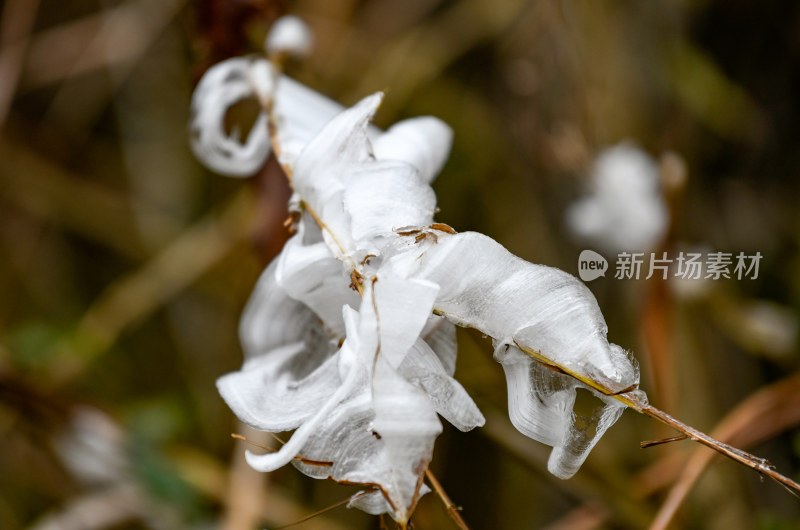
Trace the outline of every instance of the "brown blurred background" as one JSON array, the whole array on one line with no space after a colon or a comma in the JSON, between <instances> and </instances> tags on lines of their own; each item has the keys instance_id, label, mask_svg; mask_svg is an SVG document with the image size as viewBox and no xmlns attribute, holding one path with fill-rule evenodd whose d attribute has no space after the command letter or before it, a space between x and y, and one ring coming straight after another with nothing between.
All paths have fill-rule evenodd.
<instances>
[{"instance_id":1,"label":"brown blurred background","mask_svg":"<svg viewBox=\"0 0 800 530\"><path fill-rule=\"evenodd\" d=\"M305 18L317 38L313 55L289 67L289 74L348 105L376 90L389 90L377 125L420 114L436 114L456 130L452 157L435 184L443 221L460 230L480 230L525 258L575 272L581 244L569 235L563 212L582 193L593 157L602 149L628 139L658 158L672 152L662 176L668 184L672 223L665 250L700 248L764 254L758 280L720 281L699 289L674 289L664 281L600 279L590 284L607 316L610 339L635 352L643 367L643 385L654 403L688 422L768 458L786 475L800 479L800 386L797 330L800 305L800 216L800 3L785 1L499 0L307 1L233 0L5 0L0 17L0 529L248 529L284 526L345 498L356 490L304 477L290 467L266 476L252 472L241 461L244 446L229 437L242 430L217 394L213 381L242 362L236 322L259 272L285 241L286 184L269 166L250 181L224 178L206 171L189 153L187 127L192 88L207 67L228 57L258 52L270 23L287 11ZM674 528L787 530L798 527L800 501L751 471L717 459L705 469L692 443L679 442L642 450L637 442L672 434L631 411L604 437L574 480L561 481L546 473L547 448L518 434L507 420L504 377L481 335L461 330L458 377L487 415L487 427L465 435L448 427L437 442L433 468L473 529L647 529L675 483L685 488L697 470L698 482L674 506ZM380 528L376 518L340 507L297 527L304 529ZM427 495L414 518L418 530L454 528L435 495Z\"/></svg>"}]
</instances>

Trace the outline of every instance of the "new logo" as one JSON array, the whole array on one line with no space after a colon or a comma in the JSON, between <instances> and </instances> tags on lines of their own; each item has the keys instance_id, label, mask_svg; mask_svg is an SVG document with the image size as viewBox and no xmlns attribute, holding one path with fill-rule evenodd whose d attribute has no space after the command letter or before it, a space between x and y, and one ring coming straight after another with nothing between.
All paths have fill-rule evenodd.
<instances>
[{"instance_id":1,"label":"new logo","mask_svg":"<svg viewBox=\"0 0 800 530\"><path fill-rule=\"evenodd\" d=\"M603 256L592 250L582 250L579 256L578 263L578 272L579 276L584 282L588 282L594 280L599 277L604 276L608 268L608 262Z\"/></svg>"}]
</instances>

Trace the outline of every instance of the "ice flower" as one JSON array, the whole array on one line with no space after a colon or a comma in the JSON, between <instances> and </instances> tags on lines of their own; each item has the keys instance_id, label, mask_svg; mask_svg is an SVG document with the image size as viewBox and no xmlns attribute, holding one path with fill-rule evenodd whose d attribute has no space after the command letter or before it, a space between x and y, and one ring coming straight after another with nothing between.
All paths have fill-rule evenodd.
<instances>
[{"instance_id":1,"label":"ice flower","mask_svg":"<svg viewBox=\"0 0 800 530\"><path fill-rule=\"evenodd\" d=\"M208 70L196 88L192 100L192 116L190 126L192 148L197 158L212 170L228 176L250 176L263 166L271 151L271 142L267 126L267 116L265 110L260 113L246 138L242 139L238 130L226 131L224 118L228 110L237 103L249 99L256 99L263 106L274 101L276 113L293 118L280 126L284 133L302 144L288 142L282 147L286 153L292 153L313 137L327 122L344 109L340 105L285 76L278 77L274 67L267 59L252 57L237 57L219 63Z\"/></svg>"},{"instance_id":2,"label":"ice flower","mask_svg":"<svg viewBox=\"0 0 800 530\"><path fill-rule=\"evenodd\" d=\"M246 455L253 468L267 472L291 463L306 475L366 486L350 503L372 514L387 513L404 526L426 488L423 481L441 425L440 416L464 431L483 425L484 418L464 388L453 377L456 361L455 325L475 327L493 339L496 359L507 373L510 419L521 432L553 448L547 468L564 479L575 474L596 442L625 409L618 395L638 391L639 370L624 350L606 341L606 324L593 296L579 280L557 269L525 262L482 233L459 233L434 219L437 201L430 184L448 156L452 133L442 121L428 117L402 121L384 133L369 125L383 98L378 92L346 110L283 76L265 82L259 71L270 71L270 63L260 59L224 63L207 74L194 97L193 139L201 160L239 175L251 173L273 148L290 177L298 221L295 233L261 277L242 318L241 336L246 358L241 370L222 377L217 384L222 396L241 421L269 432L295 431L278 451ZM263 121L243 144L222 131L223 110L206 110L208 104L229 105L240 97L265 97ZM578 388L597 396L597 407L588 413L572 410ZM267 135L267 120L271 120L273 137Z\"/></svg>"},{"instance_id":3,"label":"ice flower","mask_svg":"<svg viewBox=\"0 0 800 530\"><path fill-rule=\"evenodd\" d=\"M648 155L635 146L624 143L602 151L595 161L590 176L591 191L589 195L575 202L567 212L567 223L572 232L580 238L609 252L628 251L647 251L655 248L663 238L668 227L669 214L661 190L658 166Z\"/></svg>"},{"instance_id":4,"label":"ice flower","mask_svg":"<svg viewBox=\"0 0 800 530\"><path fill-rule=\"evenodd\" d=\"M368 154L367 123L381 97L374 96L330 123L303 151L293 167L293 186L315 214L304 213L294 236L262 276L242 320L242 340L248 357L242 370L219 380L220 392L240 419L257 428L272 431L297 430L279 452L247 456L253 468L269 471L291 462L310 476L369 485L379 490L356 498L355 505L372 513L391 513L399 522L407 519L423 490L421 477L431 458L435 437L442 431L437 413L464 431L485 423L482 414L463 388L452 376L455 368L455 333L453 324L432 312L438 286L426 280L395 277L383 265L382 250L397 237L391 227L432 222L436 198L413 166L398 160L374 160ZM429 120L412 121L424 130L432 125ZM349 284L360 281L361 297ZM370 191L379 182L384 192ZM321 228L313 217L326 219ZM381 221L388 215L389 229Z\"/></svg>"}]
</instances>

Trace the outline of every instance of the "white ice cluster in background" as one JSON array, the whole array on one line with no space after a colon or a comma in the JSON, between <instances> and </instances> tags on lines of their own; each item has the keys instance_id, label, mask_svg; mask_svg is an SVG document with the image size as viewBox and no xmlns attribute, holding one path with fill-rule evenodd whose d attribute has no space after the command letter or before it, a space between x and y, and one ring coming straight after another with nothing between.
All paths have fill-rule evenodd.
<instances>
[{"instance_id":1,"label":"white ice cluster in background","mask_svg":"<svg viewBox=\"0 0 800 530\"><path fill-rule=\"evenodd\" d=\"M434 219L437 199L430 185L448 157L453 134L448 126L434 117L404 120L383 133L369 124L383 97L379 92L346 109L283 75L264 59L236 58L212 67L195 91L191 129L195 153L212 169L239 177L256 172L274 148L291 179L298 230L263 273L241 320L241 336L246 358L241 370L220 378L217 388L241 421L267 432L295 431L278 451L246 455L250 465L268 472L290 463L309 476L365 485L366 489L352 498L351 505L375 514L387 513L404 526L426 487L422 481L441 427L440 416L464 432L484 424L483 414L453 375L456 362L455 325L474 327L494 339L495 357L507 374L510 419L521 432L554 448L547 467L555 475L566 479L576 472L596 442L625 408L614 395L638 391L639 370L623 349L607 342L605 321L592 294L579 280L559 270L522 261L489 237L476 233L458 233ZM223 118L232 103L253 96L272 107L276 138L269 138L266 111L246 139L225 133ZM572 410L579 387L598 397L595 411Z\"/></svg>"},{"instance_id":2,"label":"white ice cluster in background","mask_svg":"<svg viewBox=\"0 0 800 530\"><path fill-rule=\"evenodd\" d=\"M313 43L313 37L311 32L307 25L299 17L288 15L277 20L267 37L265 44L265 48L268 54L277 54L284 53L300 57L307 56L311 51Z\"/></svg>"},{"instance_id":3,"label":"white ice cluster in background","mask_svg":"<svg viewBox=\"0 0 800 530\"><path fill-rule=\"evenodd\" d=\"M596 159L590 174L590 193L573 204L567 211L567 224L571 231L581 239L609 252L630 251L646 251L655 249L665 235L668 227L669 213L662 192L658 165L650 156L634 145L623 143L602 151Z\"/></svg>"}]
</instances>

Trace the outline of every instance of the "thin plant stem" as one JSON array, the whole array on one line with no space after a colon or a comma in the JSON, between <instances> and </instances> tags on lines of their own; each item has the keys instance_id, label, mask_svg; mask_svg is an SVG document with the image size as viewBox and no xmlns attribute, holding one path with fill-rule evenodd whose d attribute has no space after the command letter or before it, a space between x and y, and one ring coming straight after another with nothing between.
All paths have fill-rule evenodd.
<instances>
[{"instance_id":1,"label":"thin plant stem","mask_svg":"<svg viewBox=\"0 0 800 530\"><path fill-rule=\"evenodd\" d=\"M739 463L751 468L763 476L773 479L791 492L800 493L800 484L776 471L775 467L767 460L753 455L718 440L684 423L665 412L647 403L644 393L634 389L616 392L605 385L591 378L564 367L523 344L516 343L517 347L537 361L559 370L597 391L618 401L638 412L654 419L672 428L693 441L702 444Z\"/></svg>"},{"instance_id":2,"label":"thin plant stem","mask_svg":"<svg viewBox=\"0 0 800 530\"><path fill-rule=\"evenodd\" d=\"M299 520L273 529L274 530L281 530L299 525L321 515L339 507L347 504L358 497L372 492L372 490L366 490L366 491L358 493L354 496L346 498L318 511L311 514Z\"/></svg>"},{"instance_id":3,"label":"thin plant stem","mask_svg":"<svg viewBox=\"0 0 800 530\"><path fill-rule=\"evenodd\" d=\"M712 436L730 443L735 440L737 445L744 447L754 446L800 424L800 373L795 373L787 378L760 389L734 408L712 431ZM677 452L666 455L639 472L633 480L633 498L640 501L673 484L656 516L649 524L639 524L633 526L655 530L665 530L704 471L716 454L699 448L687 459ZM591 507L587 504L570 512L548 528L552 530L570 528L573 515L586 511ZM600 528L609 516L607 512L596 512L596 524L590 528Z\"/></svg>"},{"instance_id":4,"label":"thin plant stem","mask_svg":"<svg viewBox=\"0 0 800 530\"><path fill-rule=\"evenodd\" d=\"M715 436L728 441L734 439L746 446L771 438L776 434L788 428L796 426L800 420L800 374L795 374L787 378L762 389L751 396L730 413L714 431ZM682 468L651 525L649 530L665 530L713 457L707 451L696 451Z\"/></svg>"},{"instance_id":5,"label":"thin plant stem","mask_svg":"<svg viewBox=\"0 0 800 530\"><path fill-rule=\"evenodd\" d=\"M783 486L791 492L800 493L800 484L778 472L768 460L758 457L718 440L684 423L665 412L642 401L638 396L631 393L619 395L620 401L631 403L631 408L672 428L693 441L701 444L729 458L754 470L763 476L770 478Z\"/></svg>"},{"instance_id":6,"label":"thin plant stem","mask_svg":"<svg viewBox=\"0 0 800 530\"><path fill-rule=\"evenodd\" d=\"M444 504L449 515L461 530L469 530L469 527L461 516L459 507L455 505L447 494L438 480L430 470L431 469L426 469L425 474L432 487Z\"/></svg>"},{"instance_id":7,"label":"thin plant stem","mask_svg":"<svg viewBox=\"0 0 800 530\"><path fill-rule=\"evenodd\" d=\"M228 470L228 478L223 495L225 509L219 524L219 530L249 530L257 527L262 518L262 497L268 494L269 477L257 472L249 466L242 451L234 451ZM266 433L250 430L249 434L260 440L266 437ZM253 441L242 436L234 437L237 441L258 445L258 441ZM241 429L250 429L242 425Z\"/></svg>"},{"instance_id":8,"label":"thin plant stem","mask_svg":"<svg viewBox=\"0 0 800 530\"><path fill-rule=\"evenodd\" d=\"M665 438L657 440L649 440L640 442L640 447L644 449L652 447L666 444L678 441L686 440L688 436L681 434L676 436Z\"/></svg>"},{"instance_id":9,"label":"thin plant stem","mask_svg":"<svg viewBox=\"0 0 800 530\"><path fill-rule=\"evenodd\" d=\"M274 98L271 97L265 100L260 100L259 102L267 118L267 126L273 153L288 179L289 184L293 189L293 170L291 166L281 161L281 157L282 149L277 121L275 114L275 105ZM348 254L344 246L340 241L336 234L327 226L311 205L302 200L302 208L308 213L323 232L327 232L338 249L343 260L348 262L352 270L358 271L358 266ZM274 83L277 84L283 72L283 57L279 55L267 57L273 65L274 79ZM360 287L356 284L360 294L361 292Z\"/></svg>"}]
</instances>

